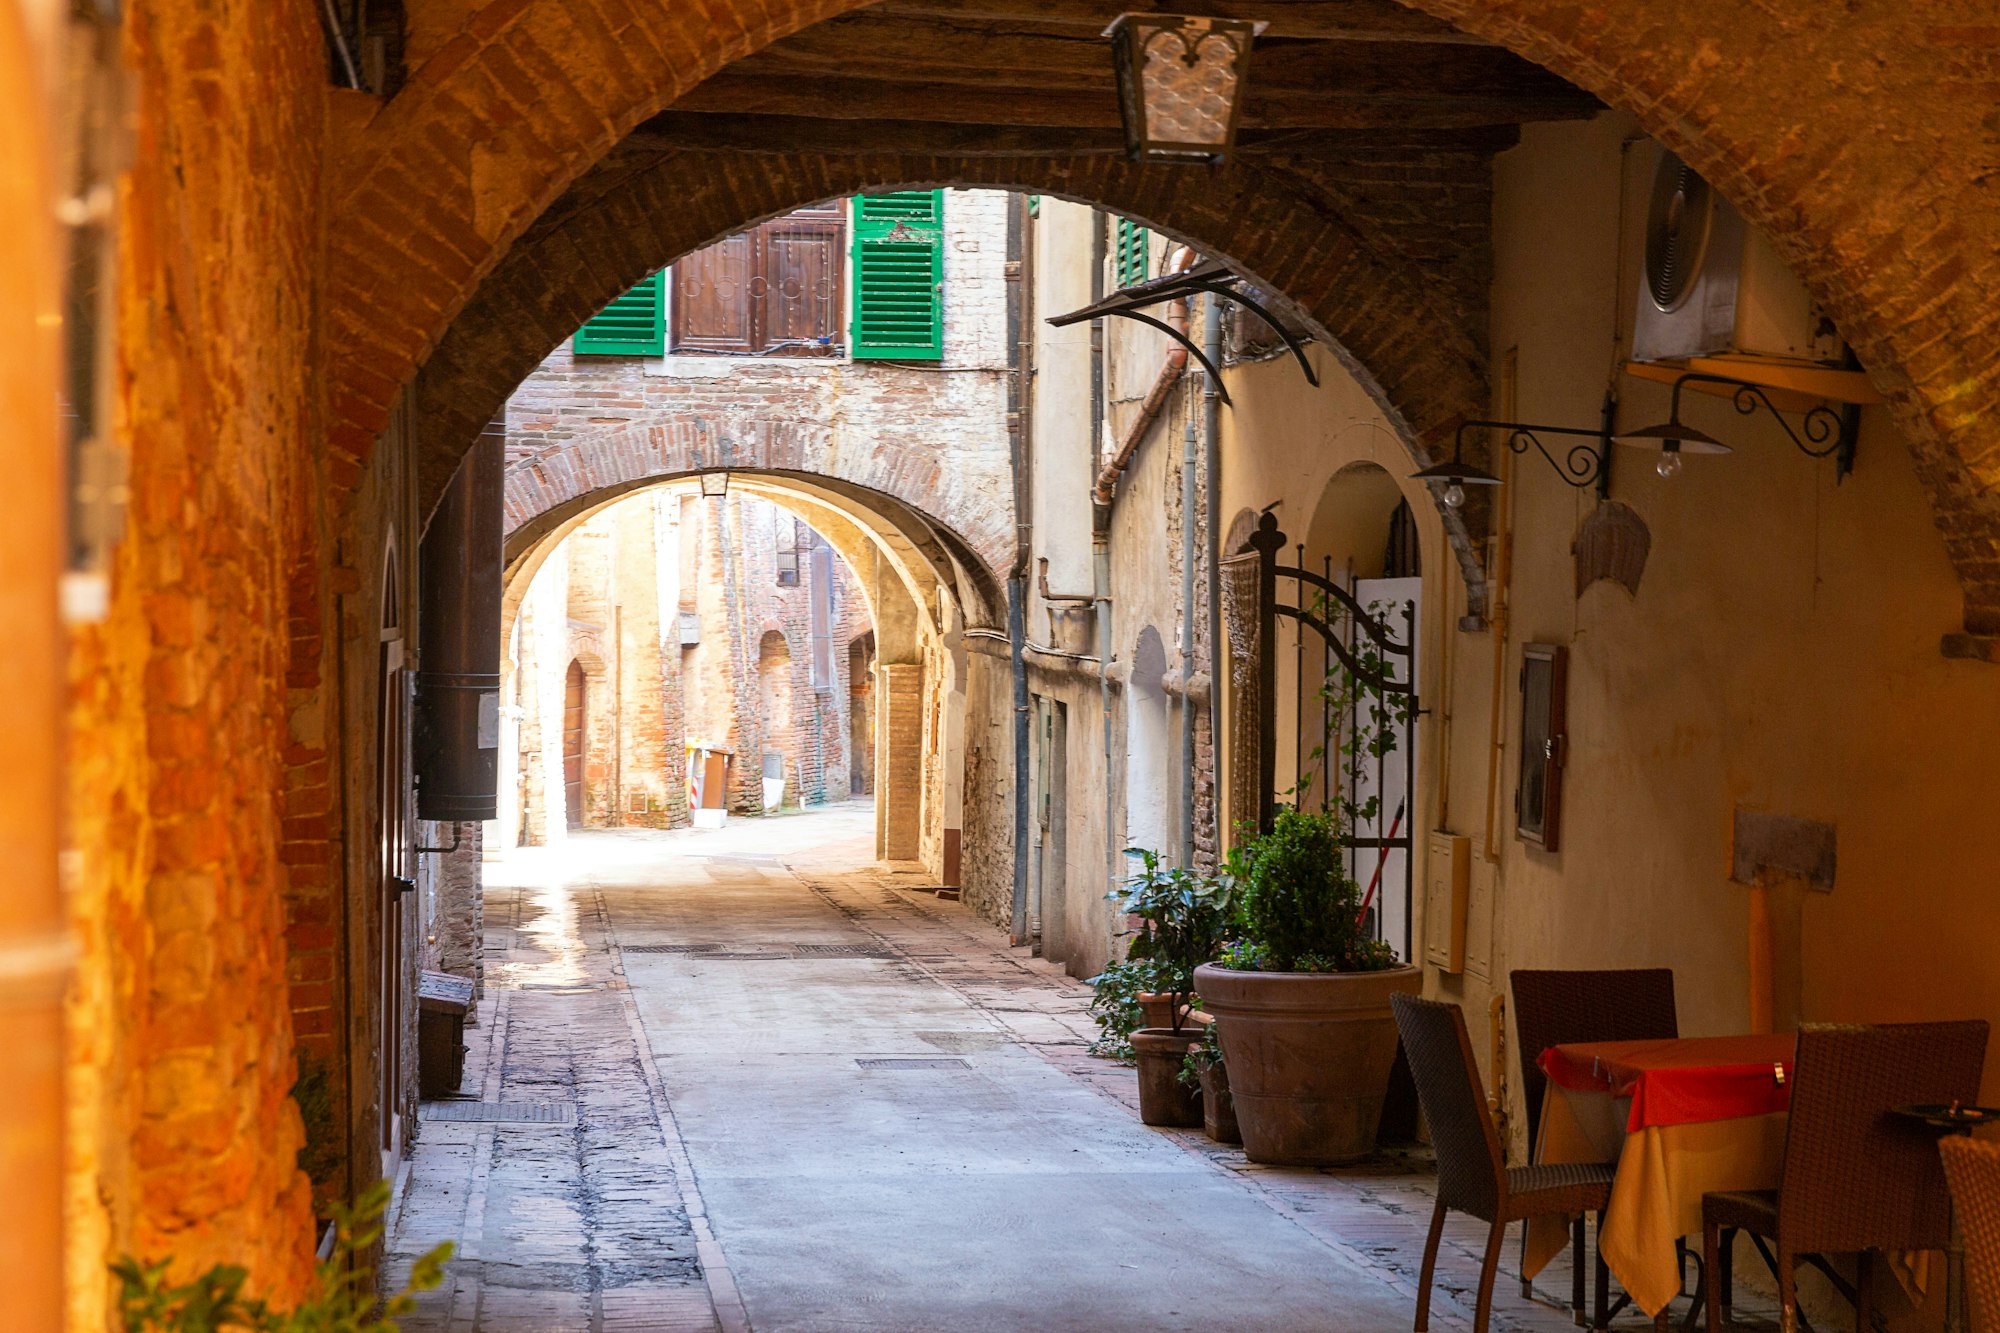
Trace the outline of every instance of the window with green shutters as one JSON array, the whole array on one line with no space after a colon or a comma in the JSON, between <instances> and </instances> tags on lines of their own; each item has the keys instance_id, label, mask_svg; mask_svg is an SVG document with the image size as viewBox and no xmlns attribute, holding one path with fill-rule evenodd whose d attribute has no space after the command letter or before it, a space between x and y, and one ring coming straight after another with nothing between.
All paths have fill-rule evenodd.
<instances>
[{"instance_id":1,"label":"window with green shutters","mask_svg":"<svg viewBox=\"0 0 2000 1333\"><path fill-rule=\"evenodd\" d=\"M1150 233L1147 228L1128 219L1117 219L1115 247L1115 265L1116 285L1121 288L1143 282L1149 277Z\"/></svg>"},{"instance_id":2,"label":"window with green shutters","mask_svg":"<svg viewBox=\"0 0 2000 1333\"><path fill-rule=\"evenodd\" d=\"M853 289L851 354L856 359L941 360L943 339L942 262L942 190L900 192L856 197L853 202Z\"/></svg>"},{"instance_id":3,"label":"window with green shutters","mask_svg":"<svg viewBox=\"0 0 2000 1333\"><path fill-rule=\"evenodd\" d=\"M605 307L600 313L578 330L573 341L573 351L579 355L655 356L664 354L666 335L663 272L655 272Z\"/></svg>"}]
</instances>

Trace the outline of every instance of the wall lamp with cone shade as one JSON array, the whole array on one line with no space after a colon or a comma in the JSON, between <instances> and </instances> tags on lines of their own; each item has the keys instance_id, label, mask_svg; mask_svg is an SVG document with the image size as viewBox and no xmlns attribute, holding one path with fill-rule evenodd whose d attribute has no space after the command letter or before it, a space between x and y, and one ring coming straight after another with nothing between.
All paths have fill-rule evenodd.
<instances>
[{"instance_id":1,"label":"wall lamp with cone shade","mask_svg":"<svg viewBox=\"0 0 2000 1333\"><path fill-rule=\"evenodd\" d=\"M1443 484L1442 501L1449 508L1459 508L1465 501L1465 486L1501 484L1498 477L1462 459L1463 442L1468 431L1486 429L1504 431L1502 443L1518 455L1524 455L1532 445L1565 483L1577 489L1597 485L1605 478L1610 439L1608 425L1596 430L1526 423L1476 420L1461 423L1456 431L1451 459L1411 474L1411 479ZM1543 434L1582 437L1595 443L1574 443L1560 460L1538 436Z\"/></svg>"},{"instance_id":2,"label":"wall lamp with cone shade","mask_svg":"<svg viewBox=\"0 0 2000 1333\"><path fill-rule=\"evenodd\" d=\"M1678 474L1685 454L1729 454L1732 449L1703 431L1680 421L1681 394L1685 385L1700 384L1723 386L1739 415L1752 416L1762 407L1801 452L1812 458L1836 457L1837 480L1852 472L1859 418L1858 408L1837 412L1822 404L1803 413L1800 430L1795 430L1760 386L1744 380L1707 373L1687 373L1674 380L1667 423L1618 433L1620 442L1662 451L1656 470L1663 479Z\"/></svg>"}]
</instances>

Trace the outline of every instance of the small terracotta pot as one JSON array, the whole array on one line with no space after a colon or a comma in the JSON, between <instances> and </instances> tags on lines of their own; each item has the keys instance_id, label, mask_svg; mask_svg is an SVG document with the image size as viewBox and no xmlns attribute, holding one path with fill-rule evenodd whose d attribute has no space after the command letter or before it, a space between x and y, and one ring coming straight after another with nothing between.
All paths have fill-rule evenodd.
<instances>
[{"instance_id":1,"label":"small terracotta pot","mask_svg":"<svg viewBox=\"0 0 2000 1333\"><path fill-rule=\"evenodd\" d=\"M1253 1162L1281 1165L1340 1165L1361 1160L1372 1154L1398 1040L1389 996L1420 990L1421 971L1409 966L1360 973L1287 973L1238 971L1206 963L1195 973L1205 1009L1215 1015L1246 1156Z\"/></svg>"},{"instance_id":2,"label":"small terracotta pot","mask_svg":"<svg viewBox=\"0 0 2000 1333\"><path fill-rule=\"evenodd\" d=\"M1187 1053L1200 1043L1200 1033L1185 1028L1177 1032L1164 1028L1145 1028L1134 1031L1130 1039L1137 1059L1140 1101L1140 1118L1145 1125L1160 1127L1196 1127L1204 1124L1200 1089L1187 1087L1179 1078Z\"/></svg>"},{"instance_id":3,"label":"small terracotta pot","mask_svg":"<svg viewBox=\"0 0 2000 1333\"><path fill-rule=\"evenodd\" d=\"M1170 1029L1174 1027L1174 996L1169 992L1139 992L1136 997L1144 1016L1143 1027ZM1199 997L1190 993L1184 993L1181 998L1183 1013L1180 1025L1184 1030L1190 1026L1190 1009L1199 1002Z\"/></svg>"},{"instance_id":4,"label":"small terracotta pot","mask_svg":"<svg viewBox=\"0 0 2000 1333\"><path fill-rule=\"evenodd\" d=\"M1200 1076L1204 1131L1210 1139L1219 1143L1240 1145L1243 1141L1236 1116L1225 1063L1217 1062L1203 1067Z\"/></svg>"}]
</instances>

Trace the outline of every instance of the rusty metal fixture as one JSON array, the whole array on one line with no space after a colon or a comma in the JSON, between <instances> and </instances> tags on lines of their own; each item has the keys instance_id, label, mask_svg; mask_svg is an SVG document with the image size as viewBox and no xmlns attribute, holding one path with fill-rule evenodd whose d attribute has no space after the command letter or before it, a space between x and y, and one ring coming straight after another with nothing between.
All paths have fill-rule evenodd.
<instances>
[{"instance_id":1,"label":"rusty metal fixture","mask_svg":"<svg viewBox=\"0 0 2000 1333\"><path fill-rule=\"evenodd\" d=\"M1502 443L1516 455L1524 455L1532 445L1565 483L1576 489L1596 486L1605 472L1611 437L1608 426L1585 428L1514 422L1475 420L1461 422L1455 434L1451 460L1412 473L1410 479L1443 483L1442 502L1451 509L1463 505L1466 485L1500 485L1500 477L1462 459L1463 444L1467 431L1489 429L1503 432ZM1538 436L1542 434L1582 437L1596 441L1596 446L1580 443L1571 446L1560 460Z\"/></svg>"},{"instance_id":2,"label":"rusty metal fixture","mask_svg":"<svg viewBox=\"0 0 2000 1333\"><path fill-rule=\"evenodd\" d=\"M413 745L418 817L438 821L488 820L497 817L503 524L502 493L505 429L497 420L480 436L448 486L424 536L420 552L420 655L415 700Z\"/></svg>"},{"instance_id":3,"label":"rusty metal fixture","mask_svg":"<svg viewBox=\"0 0 2000 1333\"><path fill-rule=\"evenodd\" d=\"M1747 417L1764 408L1800 452L1814 459L1834 457L1837 482L1853 471L1859 424L1859 409L1851 405L1840 413L1822 403L1803 413L1800 430L1795 430L1762 388L1753 382L1710 373L1690 373L1679 376L1672 385L1669 420L1663 424L1622 432L1618 438L1624 443L1661 449L1662 455L1656 469L1664 479L1679 472L1681 455L1689 453L1728 454L1732 448L1679 419L1682 389L1691 384L1720 386L1728 392L1736 412Z\"/></svg>"}]
</instances>

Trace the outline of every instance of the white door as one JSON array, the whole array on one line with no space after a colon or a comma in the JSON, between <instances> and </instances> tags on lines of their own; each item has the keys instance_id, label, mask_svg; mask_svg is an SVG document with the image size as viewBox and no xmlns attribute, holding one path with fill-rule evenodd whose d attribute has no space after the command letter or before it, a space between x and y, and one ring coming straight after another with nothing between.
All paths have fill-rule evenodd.
<instances>
[{"instance_id":1,"label":"white door","mask_svg":"<svg viewBox=\"0 0 2000 1333\"><path fill-rule=\"evenodd\" d=\"M1400 849L1384 851L1371 847L1352 849L1350 870L1365 896L1374 884L1372 911L1379 937L1388 941L1407 962L1411 955L1411 907L1408 894L1408 853ZM1399 725L1394 738L1397 748L1379 763L1364 759L1354 790L1357 801L1380 795L1377 817L1356 826L1359 837L1409 837L1417 814L1408 806L1412 790L1404 748L1407 738ZM1358 602L1382 620L1391 638L1400 643L1414 638L1414 627L1421 624L1420 577L1357 579L1350 590ZM1414 649L1409 657L1381 653L1392 675L1403 682L1416 680L1417 663ZM1350 632L1350 642L1358 648L1367 636L1357 628ZM1364 695L1357 711L1371 708L1371 699Z\"/></svg>"}]
</instances>

